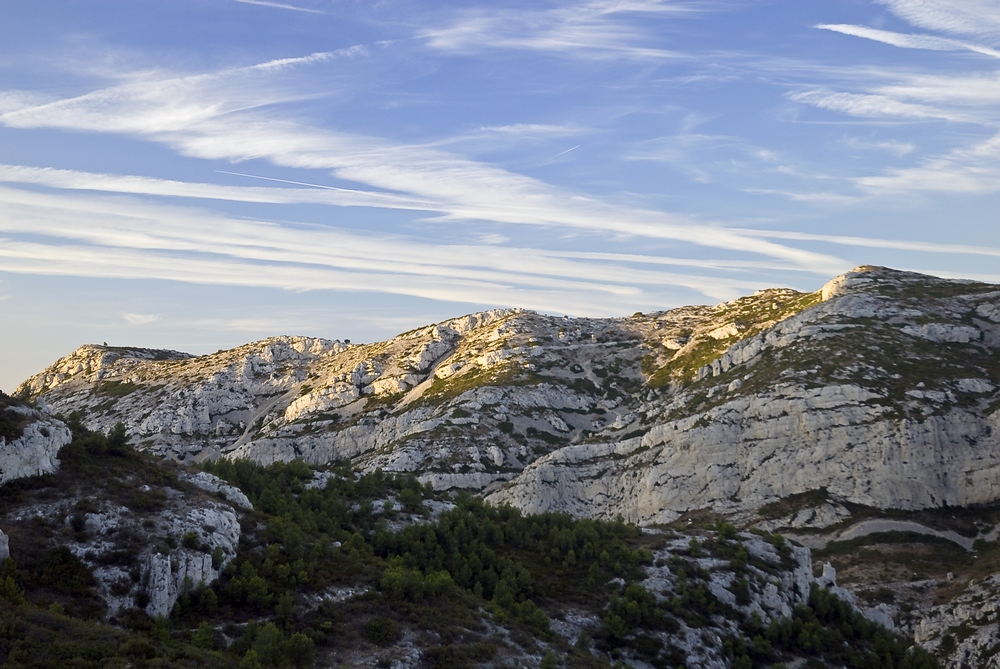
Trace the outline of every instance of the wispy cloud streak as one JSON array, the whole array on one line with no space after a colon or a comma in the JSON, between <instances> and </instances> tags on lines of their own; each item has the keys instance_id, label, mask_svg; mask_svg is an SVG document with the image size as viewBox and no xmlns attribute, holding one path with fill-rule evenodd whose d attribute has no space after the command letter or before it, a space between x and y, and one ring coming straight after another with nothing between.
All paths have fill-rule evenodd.
<instances>
[{"instance_id":1,"label":"wispy cloud streak","mask_svg":"<svg viewBox=\"0 0 1000 669\"><path fill-rule=\"evenodd\" d=\"M145 177L104 174L49 168L41 168L0 164L0 182L34 184L60 189L85 190L157 196L220 200L253 203L286 204L320 204L349 207L354 206L414 210L433 210L432 203L413 198L387 193L340 188L228 171L219 172L252 179L276 182L307 187L303 188L278 188L235 186L207 183L186 182Z\"/></svg>"},{"instance_id":2,"label":"wispy cloud streak","mask_svg":"<svg viewBox=\"0 0 1000 669\"><path fill-rule=\"evenodd\" d=\"M995 248L982 246L938 243L934 242L923 242L908 240L892 240L864 237L828 235L790 231L752 230L742 230L745 234L771 238L810 241L819 241L839 245L873 248L880 248L907 251L947 254L1000 257L1000 248Z\"/></svg>"},{"instance_id":3,"label":"wispy cloud streak","mask_svg":"<svg viewBox=\"0 0 1000 669\"><path fill-rule=\"evenodd\" d=\"M894 46L904 48L946 51L967 50L1000 59L1000 51L987 47L957 40L927 35L904 34L859 26L846 24L820 24L818 28L881 42Z\"/></svg>"},{"instance_id":4,"label":"wispy cloud streak","mask_svg":"<svg viewBox=\"0 0 1000 669\"><path fill-rule=\"evenodd\" d=\"M552 226L614 234L678 240L697 245L754 254L796 263L822 274L844 265L840 259L736 234L723 227L707 226L688 218L661 212L616 206L547 185L534 179L426 146L393 144L379 139L315 128L296 122L275 119L261 108L287 99L278 85L271 85L270 71L256 66L214 74L132 82L69 99L0 114L0 124L21 128L56 128L128 134L163 143L188 156L211 160L242 161L262 158L282 167L331 171L339 179L382 191L439 213L438 221L493 221L510 224ZM272 62L286 67L293 59Z\"/></svg>"},{"instance_id":5,"label":"wispy cloud streak","mask_svg":"<svg viewBox=\"0 0 1000 669\"><path fill-rule=\"evenodd\" d=\"M953 133L951 137L952 148L919 158L916 164L885 169L881 172L853 178L853 184L870 196L895 195L909 192L983 194L1000 191L1000 70L969 71L967 63L975 61L942 55L941 72L914 73L914 68L874 70L862 92L851 92L819 88L790 93L790 100L855 117L874 119L897 119L905 122L942 120L947 122L969 124L961 134ZM1000 36L1000 6L989 0L878 0L899 17L920 28L993 42L988 45L938 35L906 34L850 24L819 24L818 28L903 48L937 51L970 51L1000 59L1000 49L995 48ZM909 155L912 149L898 155Z\"/></svg>"},{"instance_id":6,"label":"wispy cloud streak","mask_svg":"<svg viewBox=\"0 0 1000 669\"><path fill-rule=\"evenodd\" d=\"M319 10L286 4L282 3L272 2L264 0L235 0L236 3L255 5L281 9L317 14L326 14L326 12Z\"/></svg>"},{"instance_id":7,"label":"wispy cloud streak","mask_svg":"<svg viewBox=\"0 0 1000 669\"><path fill-rule=\"evenodd\" d=\"M455 301L512 305L515 295L522 305L560 311L559 299L587 313L612 313L622 305L646 303L666 287L686 287L723 300L751 287L750 280L642 269L641 265L664 264L664 259L610 254L592 257L527 248L461 245L437 245L397 237L360 235L321 227L293 228L272 223L232 219L187 208L151 204L131 199L40 193L0 187L0 234L6 235L0 254L6 271L128 278L168 278L187 282L269 286L293 290L328 289L378 291Z\"/></svg>"},{"instance_id":8,"label":"wispy cloud streak","mask_svg":"<svg viewBox=\"0 0 1000 669\"><path fill-rule=\"evenodd\" d=\"M426 30L419 35L433 48L440 51L465 54L491 49L524 50L595 59L622 58L646 60L658 60L681 57L676 51L641 45L651 42L655 34L630 23L629 19L670 14L676 15L689 14L696 10L690 6L653 0L626 2L604 0L549 9L481 10L466 13L448 26Z\"/></svg>"},{"instance_id":9,"label":"wispy cloud streak","mask_svg":"<svg viewBox=\"0 0 1000 669\"><path fill-rule=\"evenodd\" d=\"M937 119L967 122L977 120L969 115L951 110L941 109L931 106L901 101L885 95L838 92L827 90L812 90L790 94L789 98L794 101L809 104L821 108L857 116L878 117L894 117L916 119Z\"/></svg>"},{"instance_id":10,"label":"wispy cloud streak","mask_svg":"<svg viewBox=\"0 0 1000 669\"><path fill-rule=\"evenodd\" d=\"M1000 38L1000 7L992 0L876 0L881 4L887 6L892 12L912 24L923 28L956 34L973 35L989 38Z\"/></svg>"},{"instance_id":11,"label":"wispy cloud streak","mask_svg":"<svg viewBox=\"0 0 1000 669\"><path fill-rule=\"evenodd\" d=\"M1000 191L1000 133L985 141L971 146L958 148L941 155L925 159L917 167L889 170L882 174L857 178L856 182L864 189L873 193L930 192L944 192L974 194L982 194Z\"/></svg>"}]
</instances>

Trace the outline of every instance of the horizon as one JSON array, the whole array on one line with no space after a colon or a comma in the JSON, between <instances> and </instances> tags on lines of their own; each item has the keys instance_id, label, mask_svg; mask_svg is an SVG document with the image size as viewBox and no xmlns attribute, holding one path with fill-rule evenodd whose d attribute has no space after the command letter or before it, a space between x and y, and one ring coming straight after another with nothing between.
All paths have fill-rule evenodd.
<instances>
[{"instance_id":1,"label":"horizon","mask_svg":"<svg viewBox=\"0 0 1000 669\"><path fill-rule=\"evenodd\" d=\"M333 0L72 3L62 0L42 6L24 3L0 9L0 312L0 389L8 391L87 341L203 354L286 332L354 342L383 340L411 328L490 308L519 307L555 315L614 316L726 301L772 286L810 291L857 265L883 265L940 276L998 283L1000 180L1000 8L982 0L841 0L829 3L628 0L616 1L372 6Z\"/></svg>"}]
</instances>

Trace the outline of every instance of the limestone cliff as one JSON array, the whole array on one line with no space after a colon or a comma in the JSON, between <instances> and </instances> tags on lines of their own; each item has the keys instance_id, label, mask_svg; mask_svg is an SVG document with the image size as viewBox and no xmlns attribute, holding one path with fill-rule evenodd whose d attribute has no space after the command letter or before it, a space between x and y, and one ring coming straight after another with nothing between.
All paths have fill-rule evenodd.
<instances>
[{"instance_id":1,"label":"limestone cliff","mask_svg":"<svg viewBox=\"0 0 1000 669\"><path fill-rule=\"evenodd\" d=\"M656 523L698 508L729 512L753 509L791 494L825 488L843 500L879 507L913 508L986 502L1000 498L1000 356L1000 287L864 266L833 280L814 294L775 288L720 305L683 308L616 319L568 319L515 310L484 312L407 332L389 341L360 345L300 337L278 337L195 359L175 352L88 346L61 360L18 388L64 414L85 408L92 428L105 430L121 419L144 448L176 458L243 457L264 463L299 458L317 464L348 458L362 469L413 471L440 488L461 487L485 491L490 499L530 510L551 510Z\"/></svg>"},{"instance_id":2,"label":"limestone cliff","mask_svg":"<svg viewBox=\"0 0 1000 669\"><path fill-rule=\"evenodd\" d=\"M6 415L8 424L16 426L16 430L6 435L0 433L0 485L16 479L54 472L58 466L58 451L71 440L70 431L65 424L38 410L25 406L0 404L0 412Z\"/></svg>"},{"instance_id":3,"label":"limestone cliff","mask_svg":"<svg viewBox=\"0 0 1000 669\"><path fill-rule=\"evenodd\" d=\"M669 402L650 402L642 407L644 434L628 439L570 446L540 459L491 499L531 510L565 510L573 513L609 517L619 514L638 522L666 522L689 510L711 508L722 513L751 509L789 495L824 488L841 499L874 507L907 509L992 502L1000 497L1000 358L1000 290L991 285L933 280L923 276L869 268L839 277L823 288L821 303L736 344L694 372L694 382L680 386Z\"/></svg>"},{"instance_id":4,"label":"limestone cliff","mask_svg":"<svg viewBox=\"0 0 1000 669\"><path fill-rule=\"evenodd\" d=\"M126 449L117 455L88 453L85 445L75 442L69 426L46 412L0 396L4 431L0 436L0 483L46 474L50 475L0 499L0 561L10 556L24 564L62 545L94 573L97 595L107 603L109 614L140 604L150 616L166 616L185 590L217 580L224 565L236 555L241 531L237 509L252 508L244 493L206 472L188 473L150 467L148 460ZM211 498L207 493L220 494L228 503ZM71 455L57 457L70 443ZM59 457L70 462L70 471L65 471Z\"/></svg>"}]
</instances>

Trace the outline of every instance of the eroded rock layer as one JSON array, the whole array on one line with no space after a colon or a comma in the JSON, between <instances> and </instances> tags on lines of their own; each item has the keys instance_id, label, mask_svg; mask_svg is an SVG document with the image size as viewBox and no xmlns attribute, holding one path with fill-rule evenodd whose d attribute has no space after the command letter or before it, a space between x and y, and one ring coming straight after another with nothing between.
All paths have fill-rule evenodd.
<instances>
[{"instance_id":1,"label":"eroded rock layer","mask_svg":"<svg viewBox=\"0 0 1000 669\"><path fill-rule=\"evenodd\" d=\"M224 456L247 458L263 463L300 458L315 464L351 458L359 468L415 472L439 488L468 488L530 511L553 510L658 524L695 509L747 511L789 495L824 488L839 499L871 506L911 509L992 501L1000 498L1000 287L864 266L835 279L814 294L776 288L720 305L689 307L616 319L568 319L515 310L489 311L414 330L384 342L361 345L303 337L277 337L197 358L174 352L87 346L24 383L19 391L64 414L85 408L91 428L105 431L121 419L144 448L182 460Z\"/></svg>"}]
</instances>

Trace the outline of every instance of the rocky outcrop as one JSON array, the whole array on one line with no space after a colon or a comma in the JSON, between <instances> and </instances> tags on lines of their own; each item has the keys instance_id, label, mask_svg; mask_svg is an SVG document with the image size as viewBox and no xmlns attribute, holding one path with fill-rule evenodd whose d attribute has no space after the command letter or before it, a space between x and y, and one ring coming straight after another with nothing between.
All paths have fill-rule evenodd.
<instances>
[{"instance_id":1,"label":"rocky outcrop","mask_svg":"<svg viewBox=\"0 0 1000 669\"><path fill-rule=\"evenodd\" d=\"M1000 667L1000 656L996 653L1000 640L1000 574L995 574L978 583L972 584L966 591L947 603L933 607L920 621L914 633L914 640L925 648L944 658L944 666L948 669L962 669L966 667L993 669Z\"/></svg>"},{"instance_id":2,"label":"rocky outcrop","mask_svg":"<svg viewBox=\"0 0 1000 669\"><path fill-rule=\"evenodd\" d=\"M178 538L182 547L166 552L149 552L144 555L142 576L149 601L144 610L151 616L167 616L180 596L201 584L210 584L218 578L223 568L236 554L241 533L238 517L234 511L220 506L204 506L181 513L169 512L161 515L162 529L167 536Z\"/></svg>"},{"instance_id":3,"label":"rocky outcrop","mask_svg":"<svg viewBox=\"0 0 1000 669\"><path fill-rule=\"evenodd\" d=\"M705 508L728 513L757 508L788 495L824 488L841 499L881 508L918 509L946 504L957 506L990 502L1000 498L1000 412L983 417L960 409L921 420L886 418L887 409L870 403L869 393L858 387L829 386L817 389L790 388L780 395L769 393L733 400L700 415L658 425L641 437L616 443L570 446L551 454L530 465L511 486L490 497L496 503L509 503L532 513L556 510L613 519L617 514L639 523L666 523L688 511Z\"/></svg>"},{"instance_id":4,"label":"rocky outcrop","mask_svg":"<svg viewBox=\"0 0 1000 669\"><path fill-rule=\"evenodd\" d=\"M414 330L387 341L362 345L299 337L278 337L196 359L171 352L86 347L24 383L19 390L49 403L56 411L90 410L89 427L106 430L121 419L144 448L178 459L246 458L265 463L299 458L317 465L350 458L360 470L411 471L437 486L487 491L490 499L533 511L552 510L653 523L666 522L687 511L705 508L727 513L749 510L792 494L825 488L844 502L905 509L986 502L1000 498L1000 287L864 266L835 279L814 294L776 288L715 306L689 307L619 319L567 319L514 310L489 311Z\"/></svg>"},{"instance_id":5,"label":"rocky outcrop","mask_svg":"<svg viewBox=\"0 0 1000 669\"><path fill-rule=\"evenodd\" d=\"M0 435L0 484L21 478L54 472L58 468L59 462L57 456L60 449L71 441L71 432L65 424L38 410L23 406L10 406L2 410L17 416L24 424L19 437L8 442L4 436Z\"/></svg>"},{"instance_id":6,"label":"rocky outcrop","mask_svg":"<svg viewBox=\"0 0 1000 669\"><path fill-rule=\"evenodd\" d=\"M539 459L489 499L531 511L556 510L601 517L622 516L641 523L667 522L690 510L706 508L729 513L756 508L789 495L825 488L840 499L876 507L906 509L984 503L1000 499L1000 417L996 385L1000 372L995 341L996 326L974 317L992 311L1000 296L994 286L953 282L933 283L919 276L870 268L835 280L822 291L827 300L732 346L696 372L696 380L666 404L646 402L637 413L646 415L644 434L636 438L568 446ZM918 323L934 318L933 327Z\"/></svg>"},{"instance_id":7,"label":"rocky outcrop","mask_svg":"<svg viewBox=\"0 0 1000 669\"><path fill-rule=\"evenodd\" d=\"M92 565L101 596L108 603L110 613L129 608L144 599L149 599L144 611L151 616L167 616L181 595L202 584L210 584L218 578L224 566L236 555L241 531L237 514L231 507L207 500L193 499L174 492L171 505L160 513L138 514L125 507L102 504L101 509L84 515L85 539L71 545L71 550L86 563ZM128 564L102 564L101 554L124 550L118 546L123 537L138 539L127 550L132 553Z\"/></svg>"},{"instance_id":8,"label":"rocky outcrop","mask_svg":"<svg viewBox=\"0 0 1000 669\"><path fill-rule=\"evenodd\" d=\"M239 491L207 475L193 474L172 483L152 485L126 480L54 482L59 488L59 495L41 486L34 488L0 511L0 522L7 531L34 534L41 530L53 546L64 545L93 571L99 596L107 603L109 615L140 605L151 616L167 616L179 597L197 586L215 581L227 563L237 555L241 533L238 511L231 503L211 496L193 484L199 483L235 497L237 503L246 500Z\"/></svg>"},{"instance_id":9,"label":"rocky outcrop","mask_svg":"<svg viewBox=\"0 0 1000 669\"><path fill-rule=\"evenodd\" d=\"M687 590L702 588L713 598L730 609L726 616L714 616L710 626L694 627L680 620L678 630L660 634L661 641L685 666L724 669L732 665L724 651L722 640L742 635L740 627L755 616L766 625L770 620L791 617L795 605L807 602L813 582L810 550L786 544L784 558L775 545L757 534L741 533L727 540L711 532L700 535L674 535L666 541L664 547L654 552L654 564L647 568L642 586L659 601L670 602ZM738 546L768 571L749 564L736 568L730 560L718 556L718 548L728 545ZM699 548L695 554L691 549L692 542L704 541L708 549Z\"/></svg>"},{"instance_id":10,"label":"rocky outcrop","mask_svg":"<svg viewBox=\"0 0 1000 669\"><path fill-rule=\"evenodd\" d=\"M228 484L218 477L206 472L196 472L194 473L181 473L181 479L188 482L205 491L216 493L231 503L243 509L252 510L253 506L247 497L240 489Z\"/></svg>"},{"instance_id":11,"label":"rocky outcrop","mask_svg":"<svg viewBox=\"0 0 1000 669\"><path fill-rule=\"evenodd\" d=\"M817 585L827 589L833 594L842 600L847 602L869 620L891 630L895 630L895 623L890 613L888 605L882 604L875 607L862 607L853 593L846 589L838 586L836 581L837 572L828 561L823 567L822 575L815 580Z\"/></svg>"}]
</instances>

